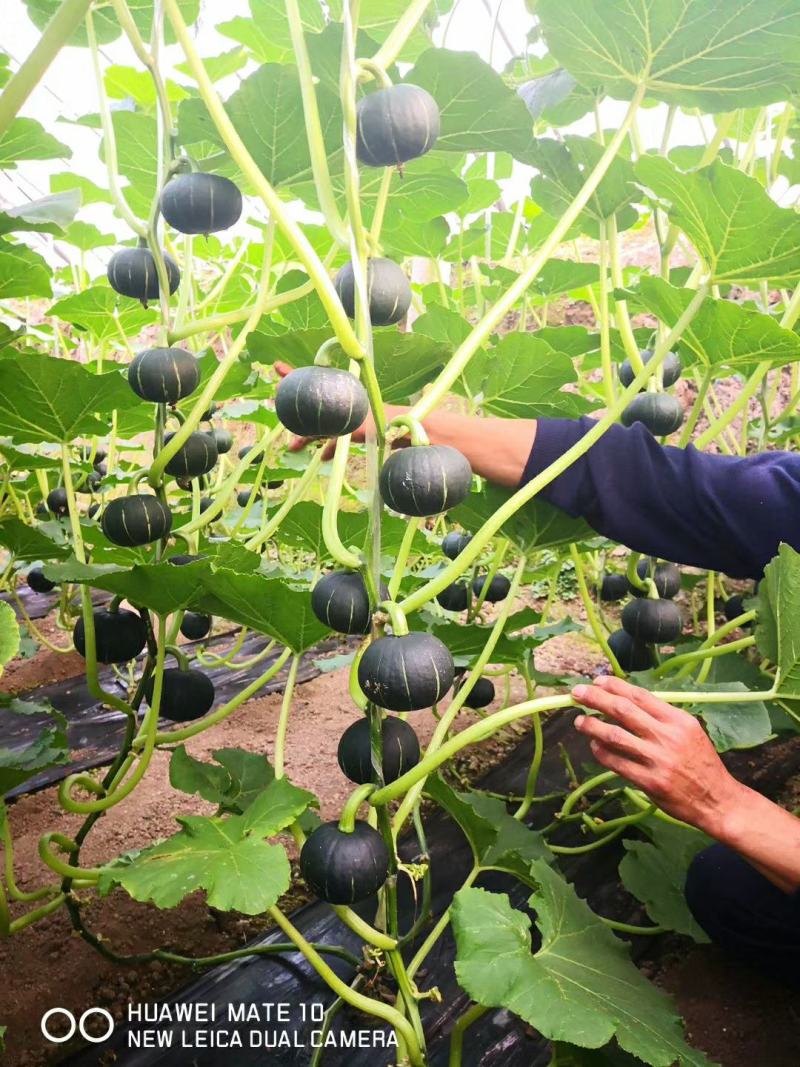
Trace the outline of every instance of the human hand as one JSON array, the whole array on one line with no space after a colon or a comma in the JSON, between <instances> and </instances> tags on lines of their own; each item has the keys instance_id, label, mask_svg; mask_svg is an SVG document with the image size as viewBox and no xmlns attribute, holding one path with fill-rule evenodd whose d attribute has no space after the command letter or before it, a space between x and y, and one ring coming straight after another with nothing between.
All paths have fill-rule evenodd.
<instances>
[{"instance_id":1,"label":"human hand","mask_svg":"<svg viewBox=\"0 0 800 1067\"><path fill-rule=\"evenodd\" d=\"M723 836L725 823L745 788L730 775L696 717L666 703L648 691L611 676L602 676L591 685L579 685L572 690L573 699L585 707L600 712L605 719L580 715L575 722L576 729L590 739L591 750L599 763L629 780L665 812L718 838Z\"/></svg>"},{"instance_id":2,"label":"human hand","mask_svg":"<svg viewBox=\"0 0 800 1067\"><path fill-rule=\"evenodd\" d=\"M351 441L362 443L366 440L367 432L375 434L375 426L371 410L364 423L351 434ZM293 436L289 445L289 452L301 451L313 440L320 440L315 438ZM289 375L295 368L284 362L279 361L274 364L274 369L281 379ZM328 460L332 458L336 447L336 439L326 441L323 448L323 459ZM387 422L405 410L399 406L385 405Z\"/></svg>"}]
</instances>

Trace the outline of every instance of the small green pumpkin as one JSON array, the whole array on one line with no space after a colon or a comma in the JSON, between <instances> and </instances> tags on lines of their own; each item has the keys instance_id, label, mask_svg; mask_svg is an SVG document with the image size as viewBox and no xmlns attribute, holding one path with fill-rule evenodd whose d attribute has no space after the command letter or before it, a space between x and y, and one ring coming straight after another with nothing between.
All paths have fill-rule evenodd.
<instances>
[{"instance_id":1,"label":"small green pumpkin","mask_svg":"<svg viewBox=\"0 0 800 1067\"><path fill-rule=\"evenodd\" d=\"M108 264L107 275L110 285L117 293L140 300L146 306L148 301L158 299L160 291L157 271L155 261L149 249L140 245L133 248L125 248L114 253ZM180 283L180 271L175 260L166 253L162 253L166 269L170 295L176 291Z\"/></svg>"},{"instance_id":2,"label":"small green pumpkin","mask_svg":"<svg viewBox=\"0 0 800 1067\"><path fill-rule=\"evenodd\" d=\"M609 646L623 671L627 673L647 670L654 666L654 655L652 647L639 639L633 637L622 628L610 634L608 641Z\"/></svg>"},{"instance_id":3,"label":"small green pumpkin","mask_svg":"<svg viewBox=\"0 0 800 1067\"><path fill-rule=\"evenodd\" d=\"M227 229L239 221L243 206L242 194L234 182L223 176L201 172L178 174L169 181L161 194L160 209L165 220L177 231L184 234L207 234Z\"/></svg>"},{"instance_id":4,"label":"small green pumpkin","mask_svg":"<svg viewBox=\"0 0 800 1067\"><path fill-rule=\"evenodd\" d=\"M62 517L66 515L68 511L68 498L66 489L63 487L56 487L48 493L46 500L47 509L53 514L58 517Z\"/></svg>"},{"instance_id":5,"label":"small green pumpkin","mask_svg":"<svg viewBox=\"0 0 800 1067\"><path fill-rule=\"evenodd\" d=\"M645 558L639 561L637 565L637 573L640 579L652 578L660 598L671 599L677 596L681 589L682 577L680 569L676 564L668 562L658 563L653 569L653 560ZM647 596L647 592L629 584L629 592L637 597Z\"/></svg>"},{"instance_id":6,"label":"small green pumpkin","mask_svg":"<svg viewBox=\"0 0 800 1067\"><path fill-rule=\"evenodd\" d=\"M621 620L624 630L632 637L647 644L663 644L671 642L678 638L682 630L682 620L679 608L672 600L642 598L630 601L622 611Z\"/></svg>"},{"instance_id":7,"label":"small green pumpkin","mask_svg":"<svg viewBox=\"0 0 800 1067\"><path fill-rule=\"evenodd\" d=\"M457 531L450 531L444 538L441 543L441 548L444 555L451 560L455 560L467 546L472 539L472 535Z\"/></svg>"},{"instance_id":8,"label":"small green pumpkin","mask_svg":"<svg viewBox=\"0 0 800 1067\"><path fill-rule=\"evenodd\" d=\"M446 610L454 612L458 612L468 609L471 598L469 584L463 580L459 582L455 582L448 586L436 597L437 603Z\"/></svg>"},{"instance_id":9,"label":"small green pumpkin","mask_svg":"<svg viewBox=\"0 0 800 1067\"><path fill-rule=\"evenodd\" d=\"M128 382L135 393L143 399L155 403L175 404L182 398L190 395L198 386L200 379L200 370L198 361L192 354L184 349L171 347L166 347L145 349L137 355L128 367Z\"/></svg>"},{"instance_id":10,"label":"small green pumpkin","mask_svg":"<svg viewBox=\"0 0 800 1067\"><path fill-rule=\"evenodd\" d=\"M625 574L611 572L604 574L600 586L599 593L601 601L608 602L615 602L625 598L628 594L629 590L629 585L628 580Z\"/></svg>"},{"instance_id":11,"label":"small green pumpkin","mask_svg":"<svg viewBox=\"0 0 800 1067\"><path fill-rule=\"evenodd\" d=\"M26 578L28 586L33 591L40 594L45 594L50 592L56 588L56 583L45 577L42 566L33 566L28 572Z\"/></svg>"},{"instance_id":12,"label":"small green pumpkin","mask_svg":"<svg viewBox=\"0 0 800 1067\"><path fill-rule=\"evenodd\" d=\"M386 881L389 868L389 854L381 834L365 822L356 820L353 832L342 831L336 822L323 823L311 833L303 846L300 856L301 874L311 890L321 899L333 904L352 905L373 895Z\"/></svg>"},{"instance_id":13,"label":"small green pumpkin","mask_svg":"<svg viewBox=\"0 0 800 1067\"><path fill-rule=\"evenodd\" d=\"M360 572L336 572L323 576L312 589L311 602L312 610L319 621L337 633L352 634L364 634L369 631L372 619L372 614L369 597L363 577Z\"/></svg>"},{"instance_id":14,"label":"small green pumpkin","mask_svg":"<svg viewBox=\"0 0 800 1067\"><path fill-rule=\"evenodd\" d=\"M398 712L419 710L430 707L439 702L453 683L454 665L450 652L439 639L429 633L413 632L407 635L382 637L371 643L363 654L358 667L358 681L367 698L382 708Z\"/></svg>"},{"instance_id":15,"label":"small green pumpkin","mask_svg":"<svg viewBox=\"0 0 800 1067\"><path fill-rule=\"evenodd\" d=\"M357 106L357 157L360 162L373 167L394 166L422 156L434 146L440 133L441 119L437 102L425 89L410 83L403 83L372 92L360 100Z\"/></svg>"},{"instance_id":16,"label":"small green pumpkin","mask_svg":"<svg viewBox=\"0 0 800 1067\"><path fill-rule=\"evenodd\" d=\"M329 367L310 366L298 368L281 380L276 391L275 409L280 422L293 433L307 437L335 437L351 433L363 423L369 410L369 399L363 386L350 372Z\"/></svg>"},{"instance_id":17,"label":"small green pumpkin","mask_svg":"<svg viewBox=\"0 0 800 1067\"><path fill-rule=\"evenodd\" d=\"M163 671L162 689L158 716L167 720L177 722L187 722L205 716L212 706L215 698L215 688L210 678L203 672L192 669L171 668ZM152 704L155 681L155 677L151 675L145 687L145 696L148 704Z\"/></svg>"},{"instance_id":18,"label":"small green pumpkin","mask_svg":"<svg viewBox=\"0 0 800 1067\"><path fill-rule=\"evenodd\" d=\"M113 499L106 505L101 518L101 527L104 534L113 544L126 547L133 547L152 543L168 536L172 523L172 515L170 509L158 498L151 494L135 494Z\"/></svg>"},{"instance_id":19,"label":"small green pumpkin","mask_svg":"<svg viewBox=\"0 0 800 1067\"><path fill-rule=\"evenodd\" d=\"M392 260L384 258L372 258L367 261L367 289L370 321L373 326L387 326L395 324L404 318L411 304L412 294L410 284L406 275L402 268ZM350 318L355 317L355 282L353 264L349 261L339 271L335 277L334 284L345 311Z\"/></svg>"},{"instance_id":20,"label":"small green pumpkin","mask_svg":"<svg viewBox=\"0 0 800 1067\"><path fill-rule=\"evenodd\" d=\"M631 427L637 422L641 423L655 436L667 436L675 432L682 425L685 415L684 408L676 397L664 393L642 392L631 401L622 413L621 420L626 427Z\"/></svg>"},{"instance_id":21,"label":"small green pumpkin","mask_svg":"<svg viewBox=\"0 0 800 1067\"><path fill-rule=\"evenodd\" d=\"M145 646L147 636L144 621L138 613L129 610L121 609L117 611L99 610L93 611L96 655L98 662L106 664L114 664L125 663L138 656ZM73 631L73 641L77 652L85 658L86 652L86 642L84 620L82 616L76 621Z\"/></svg>"},{"instance_id":22,"label":"small green pumpkin","mask_svg":"<svg viewBox=\"0 0 800 1067\"><path fill-rule=\"evenodd\" d=\"M166 465L165 469L167 473L179 478L194 478L209 472L217 462L218 455L215 441L211 435L201 431L197 431L190 434L186 441ZM174 435L170 433L165 436L163 444L167 445Z\"/></svg>"},{"instance_id":23,"label":"small green pumpkin","mask_svg":"<svg viewBox=\"0 0 800 1067\"><path fill-rule=\"evenodd\" d=\"M200 640L206 637L211 630L212 622L212 616L206 614L191 612L185 612L181 623L180 630L181 634L189 640Z\"/></svg>"},{"instance_id":24,"label":"small green pumpkin","mask_svg":"<svg viewBox=\"0 0 800 1067\"><path fill-rule=\"evenodd\" d=\"M494 701L496 693L493 682L487 678L479 678L476 682L464 701L464 706L474 709L481 709L486 707Z\"/></svg>"},{"instance_id":25,"label":"small green pumpkin","mask_svg":"<svg viewBox=\"0 0 800 1067\"><path fill-rule=\"evenodd\" d=\"M403 515L421 517L438 515L461 503L470 491L472 479L472 470L466 457L454 447L443 445L427 445L398 449L385 462L379 476L379 488L383 500L393 510Z\"/></svg>"},{"instance_id":26,"label":"small green pumpkin","mask_svg":"<svg viewBox=\"0 0 800 1067\"><path fill-rule=\"evenodd\" d=\"M399 718L388 716L381 722L382 750L382 774L384 783L389 784L414 767L420 760L420 746L416 733L410 725ZM370 722L364 717L351 724L340 738L337 756L340 768L348 779L357 784L364 784L374 780L372 766Z\"/></svg>"},{"instance_id":27,"label":"small green pumpkin","mask_svg":"<svg viewBox=\"0 0 800 1067\"><path fill-rule=\"evenodd\" d=\"M661 365L663 388L668 388L676 383L680 376L682 367L679 356L673 352L669 352ZM619 378L622 385L626 388L630 386L636 376L630 360L626 358L619 368ZM640 355L644 364L649 363L653 356L653 350L643 350Z\"/></svg>"}]
</instances>

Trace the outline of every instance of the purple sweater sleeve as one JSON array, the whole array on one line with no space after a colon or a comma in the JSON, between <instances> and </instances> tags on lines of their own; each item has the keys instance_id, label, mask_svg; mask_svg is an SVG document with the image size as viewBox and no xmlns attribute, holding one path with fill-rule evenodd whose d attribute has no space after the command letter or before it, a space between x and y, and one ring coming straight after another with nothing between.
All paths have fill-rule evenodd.
<instances>
[{"instance_id":1,"label":"purple sweater sleeve","mask_svg":"<svg viewBox=\"0 0 800 1067\"><path fill-rule=\"evenodd\" d=\"M581 458L543 490L540 496L572 516L583 517L596 532L637 551L678 563L717 570L735 578L758 578L784 541L800 552L800 455L784 452L771 452L741 458L702 453L690 446L685 449L660 445L642 425L611 427ZM520 484L526 484L572 446L593 426L593 419L538 421L537 436Z\"/></svg>"}]
</instances>

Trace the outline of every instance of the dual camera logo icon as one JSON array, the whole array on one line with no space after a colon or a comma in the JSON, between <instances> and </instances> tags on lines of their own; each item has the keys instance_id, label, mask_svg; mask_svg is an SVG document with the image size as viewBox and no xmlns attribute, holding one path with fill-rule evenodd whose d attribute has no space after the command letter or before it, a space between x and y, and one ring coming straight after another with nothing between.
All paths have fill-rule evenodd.
<instances>
[{"instance_id":1,"label":"dual camera logo icon","mask_svg":"<svg viewBox=\"0 0 800 1067\"><path fill-rule=\"evenodd\" d=\"M60 1007L53 1007L44 1014L41 1020L40 1026L42 1034L49 1042L59 1044L69 1041L74 1035L77 1029L83 1038L90 1043L101 1043L107 1040L113 1032L115 1024L113 1017L110 1012L103 1008L97 1007L89 1008L77 1020L73 1013L67 1009ZM106 1019L107 1027L105 1033L100 1036L90 1034L87 1030L87 1021L96 1015ZM67 1034L59 1035L53 1034L49 1028L50 1021L55 1018L61 1018L66 1019L68 1026Z\"/></svg>"}]
</instances>

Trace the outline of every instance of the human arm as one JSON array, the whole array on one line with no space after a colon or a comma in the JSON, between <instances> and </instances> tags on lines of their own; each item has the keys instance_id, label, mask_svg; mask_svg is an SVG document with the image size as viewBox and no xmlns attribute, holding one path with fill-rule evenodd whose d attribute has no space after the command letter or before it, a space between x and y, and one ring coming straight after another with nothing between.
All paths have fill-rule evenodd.
<instances>
[{"instance_id":1,"label":"human arm","mask_svg":"<svg viewBox=\"0 0 800 1067\"><path fill-rule=\"evenodd\" d=\"M630 781L668 814L707 833L740 854L785 893L800 890L800 819L740 782L729 773L697 719L689 713L670 706L650 692L613 677L603 675L590 686L580 685L572 691L577 702L604 717L579 716L574 726L589 739L591 750L599 763Z\"/></svg>"}]
</instances>

